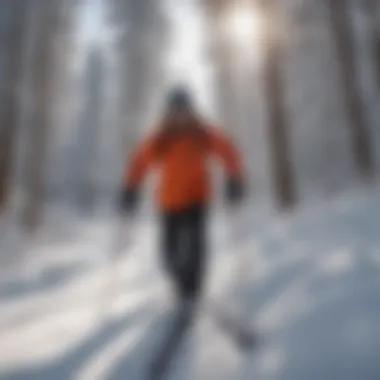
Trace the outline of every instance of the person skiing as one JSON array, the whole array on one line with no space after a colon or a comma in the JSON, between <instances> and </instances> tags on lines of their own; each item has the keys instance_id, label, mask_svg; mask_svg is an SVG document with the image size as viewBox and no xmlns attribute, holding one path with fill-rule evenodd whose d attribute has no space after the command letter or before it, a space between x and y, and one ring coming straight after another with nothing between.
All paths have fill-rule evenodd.
<instances>
[{"instance_id":1,"label":"person skiing","mask_svg":"<svg viewBox=\"0 0 380 380\"><path fill-rule=\"evenodd\" d=\"M210 185L211 179L207 164L209 157L214 156L221 158L226 174L225 196L229 204L233 206L240 204L244 197L245 184L242 160L233 142L217 128L209 125L196 112L191 95L186 89L178 87L169 92L164 122L137 146L125 168L122 189L120 197L120 207L123 215L133 215L138 208L141 192L141 185L147 173L152 167L159 170L158 187L156 192L157 204L161 226L161 251L165 268L173 283L176 296L181 303L197 301L201 295L207 255L206 242L207 212L212 198Z\"/></svg>"}]
</instances>

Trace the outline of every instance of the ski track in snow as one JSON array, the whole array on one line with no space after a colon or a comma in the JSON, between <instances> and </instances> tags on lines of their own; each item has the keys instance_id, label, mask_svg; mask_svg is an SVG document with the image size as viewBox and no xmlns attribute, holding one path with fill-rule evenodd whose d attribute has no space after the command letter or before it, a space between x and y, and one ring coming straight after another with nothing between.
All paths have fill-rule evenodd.
<instances>
[{"instance_id":1,"label":"ski track in snow","mask_svg":"<svg viewBox=\"0 0 380 380\"><path fill-rule=\"evenodd\" d=\"M212 246L209 293L228 308L244 312L244 318L257 332L257 348L249 354L240 355L226 336L222 334L206 314L200 317L190 338L182 345L169 377L173 380L186 379L257 379L286 380L355 379L378 380L380 376L379 354L380 350L380 237L377 230L380 223L380 198L374 190L373 194L352 195L315 211L300 213L286 220L270 219L253 224L251 234L246 235L249 228L235 223L233 232L219 215L210 234ZM108 265L105 247L107 234L99 234L100 225L85 234L91 244L82 241L72 245L52 244L33 248L32 270L3 277L0 286L0 380L46 380L50 379L97 380L142 380L142 373L170 322L170 302L154 248L156 229L154 221L148 220L139 225L134 236L135 244L112 265ZM229 243L225 233L236 234L234 244ZM52 258L51 251L60 253Z\"/></svg>"}]
</instances>

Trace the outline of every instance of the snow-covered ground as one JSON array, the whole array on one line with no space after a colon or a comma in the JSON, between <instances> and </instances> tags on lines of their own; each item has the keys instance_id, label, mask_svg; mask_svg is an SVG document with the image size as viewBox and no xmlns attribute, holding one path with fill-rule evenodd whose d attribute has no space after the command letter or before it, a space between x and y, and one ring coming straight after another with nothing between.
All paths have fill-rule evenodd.
<instances>
[{"instance_id":1,"label":"snow-covered ground","mask_svg":"<svg viewBox=\"0 0 380 380\"><path fill-rule=\"evenodd\" d=\"M255 327L258 336L256 348L248 354L240 354L207 314L202 314L181 349L170 375L170 379L208 380L215 379L327 380L331 379L376 380L380 379L380 233L380 196L377 188L372 191L364 190L356 191L329 202L321 203L286 218L265 217L253 212L246 215L241 225L235 224L234 241L231 245L231 229L223 216L215 216L211 233L212 251L209 274L209 293L227 307L234 308L241 300L244 304L244 318ZM111 229L110 223L100 220L89 225L78 222L74 229L82 232L65 237L59 244L55 239L40 239L18 258L18 266L2 266L0 290L0 380L39 380L56 379L95 380L142 379L143 371L170 322L170 297L159 266L158 256L155 248L156 224L154 220L140 219L132 234L131 248L111 264L106 260ZM9 263L10 252L3 252L2 259Z\"/></svg>"}]
</instances>

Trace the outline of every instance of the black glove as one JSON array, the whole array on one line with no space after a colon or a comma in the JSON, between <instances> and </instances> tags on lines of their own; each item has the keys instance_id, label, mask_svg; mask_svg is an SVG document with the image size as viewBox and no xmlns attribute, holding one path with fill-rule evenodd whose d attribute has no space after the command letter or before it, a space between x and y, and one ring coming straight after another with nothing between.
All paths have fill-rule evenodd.
<instances>
[{"instance_id":1,"label":"black glove","mask_svg":"<svg viewBox=\"0 0 380 380\"><path fill-rule=\"evenodd\" d=\"M235 205L241 203L245 195L243 181L239 178L230 178L227 182L226 184L225 195L227 202L231 205Z\"/></svg>"},{"instance_id":2,"label":"black glove","mask_svg":"<svg viewBox=\"0 0 380 380\"><path fill-rule=\"evenodd\" d=\"M136 210L138 206L139 200L139 193L138 189L132 188L126 188L121 191L119 201L119 208L122 214L133 214Z\"/></svg>"}]
</instances>

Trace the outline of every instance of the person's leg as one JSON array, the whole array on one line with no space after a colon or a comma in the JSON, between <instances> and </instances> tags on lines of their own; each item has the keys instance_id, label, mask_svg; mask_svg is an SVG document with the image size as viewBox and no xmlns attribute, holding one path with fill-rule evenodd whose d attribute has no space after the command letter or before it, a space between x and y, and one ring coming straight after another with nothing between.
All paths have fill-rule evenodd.
<instances>
[{"instance_id":1,"label":"person's leg","mask_svg":"<svg viewBox=\"0 0 380 380\"><path fill-rule=\"evenodd\" d=\"M182 280L182 284L185 297L197 300L201 296L204 279L205 266L207 257L206 252L206 207L202 205L199 205L192 208L188 213L186 217L186 233L187 245L186 260L184 268L185 270Z\"/></svg>"},{"instance_id":2,"label":"person's leg","mask_svg":"<svg viewBox=\"0 0 380 380\"><path fill-rule=\"evenodd\" d=\"M181 269L178 262L181 246L181 237L183 226L183 219L182 215L178 213L164 212L161 216L161 251L164 267L173 285L176 297L181 298L183 289L182 280Z\"/></svg>"}]
</instances>

